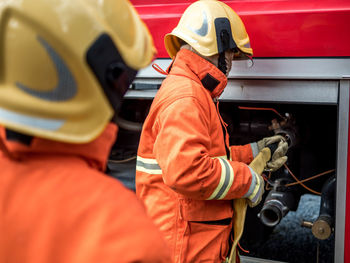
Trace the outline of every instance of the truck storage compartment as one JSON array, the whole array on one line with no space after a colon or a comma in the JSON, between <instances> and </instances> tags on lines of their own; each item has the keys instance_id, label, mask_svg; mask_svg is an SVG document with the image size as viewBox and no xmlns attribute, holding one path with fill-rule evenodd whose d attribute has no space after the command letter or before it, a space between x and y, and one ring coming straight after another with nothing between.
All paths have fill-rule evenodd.
<instances>
[{"instance_id":1,"label":"truck storage compartment","mask_svg":"<svg viewBox=\"0 0 350 263\"><path fill-rule=\"evenodd\" d=\"M229 76L228 84L220 98L219 109L221 115L227 124L231 144L245 144L276 134L281 134L288 140L289 146L287 166L273 173L265 172L267 183L263 200L259 206L248 210L244 233L240 243L242 248L241 255L247 256L247 262L259 262L256 258L286 262L342 262L344 254L346 185L349 108L349 80L340 80L335 73L330 77L305 73L310 68L303 65L316 64L320 61L309 60L300 62L299 70L288 76L289 64L295 60L256 60L251 72L232 71L235 75ZM153 73L150 68L140 73L127 95L123 105L122 117L141 124L146 117L153 98L161 84L163 78ZM136 157L139 130L128 131L121 128L119 136L112 159L125 160L132 156ZM283 73L275 75L264 75L261 79L257 78L266 68L280 66ZM128 175L134 180L135 167L129 166ZM165 65L167 61L159 60L159 62ZM113 173L117 178L119 173ZM250 254L243 251L249 250ZM285 78L284 72L289 78Z\"/></svg>"},{"instance_id":2,"label":"truck storage compartment","mask_svg":"<svg viewBox=\"0 0 350 263\"><path fill-rule=\"evenodd\" d=\"M288 262L309 262L319 258L319 262L333 262L334 254L334 236L335 184L332 185L334 191L328 191L325 202L326 206L333 206L328 210L332 221L328 224L332 232L321 235L324 240L316 238L311 227L319 216L322 189L330 178L336 175L338 106L332 103L325 104L293 103L239 102L228 99L224 99L219 105L220 112L224 120L228 125L227 129L230 135L230 143L240 145L256 141L264 137L281 134L288 139L289 146L287 166L271 174L264 172L271 184L267 183L263 200L260 205L252 209L248 209L245 228L241 243L242 248L251 252L246 254L242 249L240 254L248 256ZM121 126L117 142L114 147L109 165L112 174L122 181L128 187L134 190L135 159L140 132L137 128L129 130ZM133 122L135 127L143 122L151 104L152 98L147 99L127 98L123 105L122 118ZM278 201L284 205L281 209L266 205L267 197L271 191L275 194L267 198L271 201ZM294 180L290 173L291 171L306 188ZM324 225L320 225L325 229L318 231L323 232L329 230ZM273 190L273 184L280 185ZM308 181L311 177L320 176Z\"/></svg>"},{"instance_id":3,"label":"truck storage compartment","mask_svg":"<svg viewBox=\"0 0 350 263\"><path fill-rule=\"evenodd\" d=\"M285 103L247 103L223 101L220 105L220 112L227 124L230 135L230 144L246 144L274 134L280 134L286 137L289 142L288 160L286 166L273 173L265 172L268 179L263 200L258 206L252 209L248 209L244 233L240 243L242 247L241 254L248 256L288 262L333 262L334 255L335 189L335 174L337 150L337 117L338 109L336 105L320 105ZM327 215L326 220L319 219L320 209L322 215ZM291 173L302 182L303 186L292 177ZM249 253L243 251L248 249Z\"/></svg>"}]
</instances>

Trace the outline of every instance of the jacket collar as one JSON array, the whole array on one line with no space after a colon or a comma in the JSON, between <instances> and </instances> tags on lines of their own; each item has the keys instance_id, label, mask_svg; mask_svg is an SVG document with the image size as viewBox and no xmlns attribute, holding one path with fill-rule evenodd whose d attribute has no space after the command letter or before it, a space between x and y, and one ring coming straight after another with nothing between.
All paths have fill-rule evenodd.
<instances>
[{"instance_id":1,"label":"jacket collar","mask_svg":"<svg viewBox=\"0 0 350 263\"><path fill-rule=\"evenodd\" d=\"M0 127L0 137L5 144L7 149L21 160L29 153L59 154L79 156L85 159L89 165L99 170L104 171L106 167L107 162L111 148L116 138L118 127L114 124L110 122L100 136L91 142L83 144L73 144L55 141L34 137L29 146L15 141L6 140L5 128Z\"/></svg>"},{"instance_id":2,"label":"jacket collar","mask_svg":"<svg viewBox=\"0 0 350 263\"><path fill-rule=\"evenodd\" d=\"M214 65L208 61L191 51L186 49L182 49L178 51L172 66L169 67L170 74L181 75L186 75L197 82L202 84L210 93L212 98L216 98L220 96L227 84L227 79L226 75L222 72ZM187 66L193 74L188 74L188 70L184 71Z\"/></svg>"}]
</instances>

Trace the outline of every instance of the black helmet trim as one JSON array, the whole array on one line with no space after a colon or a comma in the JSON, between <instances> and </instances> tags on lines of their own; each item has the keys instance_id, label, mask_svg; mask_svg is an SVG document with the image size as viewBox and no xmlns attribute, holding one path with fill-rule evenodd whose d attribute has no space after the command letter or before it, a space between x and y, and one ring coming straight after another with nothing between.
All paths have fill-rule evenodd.
<instances>
[{"instance_id":1,"label":"black helmet trim","mask_svg":"<svg viewBox=\"0 0 350 263\"><path fill-rule=\"evenodd\" d=\"M224 17L219 17L221 18L217 18L214 20L216 35L217 44L218 52L219 54L227 50L237 48L237 45L234 40L232 36L232 34L230 22L228 18Z\"/></svg>"},{"instance_id":2,"label":"black helmet trim","mask_svg":"<svg viewBox=\"0 0 350 263\"><path fill-rule=\"evenodd\" d=\"M94 73L103 89L112 107L116 113L120 110L122 99L135 77L138 71L131 68L125 63L111 37L108 34L104 33L97 38L87 51L86 56L86 60L91 69Z\"/></svg>"},{"instance_id":3,"label":"black helmet trim","mask_svg":"<svg viewBox=\"0 0 350 263\"><path fill-rule=\"evenodd\" d=\"M228 18L224 17L219 17L221 18L216 18L214 21L216 34L217 46L218 51L219 55L218 62L218 67L226 76L227 70L227 66L225 60L225 51L237 49L237 45L233 39L232 34L230 22Z\"/></svg>"},{"instance_id":4,"label":"black helmet trim","mask_svg":"<svg viewBox=\"0 0 350 263\"><path fill-rule=\"evenodd\" d=\"M222 52L219 54L218 61L218 66L219 70L223 72L226 76L227 70L227 66L225 58L225 54L226 53Z\"/></svg>"}]
</instances>

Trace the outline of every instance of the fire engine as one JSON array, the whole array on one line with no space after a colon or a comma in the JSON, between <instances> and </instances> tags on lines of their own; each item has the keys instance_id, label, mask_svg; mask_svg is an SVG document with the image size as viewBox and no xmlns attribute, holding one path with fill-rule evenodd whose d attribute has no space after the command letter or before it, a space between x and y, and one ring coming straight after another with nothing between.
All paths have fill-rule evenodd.
<instances>
[{"instance_id":1,"label":"fire engine","mask_svg":"<svg viewBox=\"0 0 350 263\"><path fill-rule=\"evenodd\" d=\"M331 258L324 261L317 255L307 258L306 262L350 262L350 204L349 111L350 65L350 1L318 0L235 0L224 2L233 8L241 17L249 34L254 54L254 61L240 61L234 62L228 78L228 84L220 99L220 111L225 121L230 124L228 128L232 144L243 144L276 134L281 134L287 138L289 145L287 166L272 174L266 173L266 190L262 203L256 209L249 209L242 243L249 247L250 243L262 244L288 213L295 211L302 201L302 196L308 194L320 196L320 204L312 208L318 210L315 220L301 222L299 227L312 233L313 242L329 241L331 245ZM134 163L141 127L152 101L164 77L150 66L140 72L128 92L123 106L119 137L109 164L111 170L119 169L120 174L133 172ZM192 1L178 0L131 0L153 36L158 53L155 63L165 70L171 62L164 47L163 37L175 27L184 11ZM265 261L254 261L254 257L247 257L245 262L268 262L281 259L266 254ZM289 243L290 252L298 246ZM286 261L295 262L290 256Z\"/></svg>"}]
</instances>

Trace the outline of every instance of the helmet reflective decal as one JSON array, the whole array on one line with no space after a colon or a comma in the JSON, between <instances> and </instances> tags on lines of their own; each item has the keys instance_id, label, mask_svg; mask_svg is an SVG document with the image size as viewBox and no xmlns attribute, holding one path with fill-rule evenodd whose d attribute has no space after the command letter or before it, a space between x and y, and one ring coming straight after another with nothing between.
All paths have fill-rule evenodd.
<instances>
[{"instance_id":1,"label":"helmet reflective decal","mask_svg":"<svg viewBox=\"0 0 350 263\"><path fill-rule=\"evenodd\" d=\"M44 100L51 101L64 101L68 100L72 98L76 95L77 91L77 87L76 82L71 72L67 66L64 61L60 56L45 40L38 36L37 39L44 48L50 57L56 69L58 77L58 84L53 90L49 91L38 91L31 88L21 83L17 82L15 85L23 91L33 96Z\"/></svg>"},{"instance_id":2,"label":"helmet reflective decal","mask_svg":"<svg viewBox=\"0 0 350 263\"><path fill-rule=\"evenodd\" d=\"M207 35L208 31L208 21L206 13L203 11L202 13L203 17L203 21L202 26L198 29L193 29L190 25L188 26L191 31L201 36L203 36Z\"/></svg>"},{"instance_id":3,"label":"helmet reflective decal","mask_svg":"<svg viewBox=\"0 0 350 263\"><path fill-rule=\"evenodd\" d=\"M198 41L187 35L176 29L175 30L174 28L173 33L179 36L185 41L188 43L198 43Z\"/></svg>"},{"instance_id":4,"label":"helmet reflective decal","mask_svg":"<svg viewBox=\"0 0 350 263\"><path fill-rule=\"evenodd\" d=\"M22 126L28 125L37 129L41 129L50 131L54 131L59 129L65 122L66 121L61 119L57 119L41 118L32 116L21 114L15 112L0 108L0 120L5 120L9 122L11 122L15 124L24 125Z\"/></svg>"}]
</instances>

